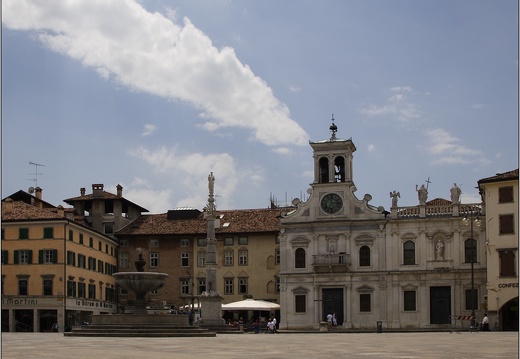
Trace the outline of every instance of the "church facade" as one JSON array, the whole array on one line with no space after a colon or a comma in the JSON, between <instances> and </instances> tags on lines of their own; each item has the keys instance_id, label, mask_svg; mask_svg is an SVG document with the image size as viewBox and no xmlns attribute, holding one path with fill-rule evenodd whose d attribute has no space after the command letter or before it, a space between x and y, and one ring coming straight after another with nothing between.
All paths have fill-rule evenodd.
<instances>
[{"instance_id":1,"label":"church facade","mask_svg":"<svg viewBox=\"0 0 520 359\"><path fill-rule=\"evenodd\" d=\"M280 279L281 329L316 329L327 320L327 314L334 314L338 326L347 329L420 329L447 328L455 324L469 327L470 321L454 322L455 318L469 318L473 312L478 319L483 317L482 307L486 286L485 223L485 215L481 204L463 204L459 203L460 189L454 184L451 200L437 199L427 201L427 188L418 188L419 205L411 207L399 207L397 201L399 194L393 191L390 211L370 205L371 196L367 193L360 200L356 195L353 172L353 154L357 149L352 141L336 138L337 127L332 123L330 128L332 135L330 139L310 143L314 159L314 180L309 191L310 197L304 202L294 200L295 209L283 214L281 218L280 245L281 258Z\"/></svg>"}]
</instances>

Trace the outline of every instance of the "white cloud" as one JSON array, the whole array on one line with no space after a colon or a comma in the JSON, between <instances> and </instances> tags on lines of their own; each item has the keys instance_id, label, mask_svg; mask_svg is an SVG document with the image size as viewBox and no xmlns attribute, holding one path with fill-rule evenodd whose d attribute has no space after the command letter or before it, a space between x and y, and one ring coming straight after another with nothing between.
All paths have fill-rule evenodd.
<instances>
[{"instance_id":1,"label":"white cloud","mask_svg":"<svg viewBox=\"0 0 520 359\"><path fill-rule=\"evenodd\" d=\"M466 147L460 143L460 139L452 135L443 129L438 128L436 129L432 129L426 130L426 135L428 138L428 152L434 157L433 164L465 164L478 163L483 164L488 162L483 157L482 151L478 150L474 150Z\"/></svg>"},{"instance_id":2,"label":"white cloud","mask_svg":"<svg viewBox=\"0 0 520 359\"><path fill-rule=\"evenodd\" d=\"M301 88L296 86L291 85L290 87L289 85L289 90L292 92L300 92L301 90Z\"/></svg>"},{"instance_id":3,"label":"white cloud","mask_svg":"<svg viewBox=\"0 0 520 359\"><path fill-rule=\"evenodd\" d=\"M209 131L232 127L249 129L255 140L269 146L284 144L307 145L308 135L290 116L289 108L274 96L272 89L247 66L238 60L233 49L229 47L218 49L214 47L210 38L185 18L182 25L175 23L175 11L167 10L167 15L147 12L136 0L48 0L44 2L33 0L5 0L2 4L4 26L14 30L30 30L38 32L38 39L51 49L79 61L86 66L93 68L104 78L113 80L131 89L189 103L202 111L202 118L207 121L201 127Z\"/></svg>"},{"instance_id":4,"label":"white cloud","mask_svg":"<svg viewBox=\"0 0 520 359\"><path fill-rule=\"evenodd\" d=\"M142 136L148 136L155 132L157 128L155 125L149 124L145 124L144 127L144 131L142 132Z\"/></svg>"},{"instance_id":5,"label":"white cloud","mask_svg":"<svg viewBox=\"0 0 520 359\"><path fill-rule=\"evenodd\" d=\"M149 182L141 178L137 177L128 185L121 183L124 188L123 196L127 199L147 209L151 213L163 213L172 208L170 201L173 191L169 189L165 190L161 190L153 189Z\"/></svg>"},{"instance_id":6,"label":"white cloud","mask_svg":"<svg viewBox=\"0 0 520 359\"><path fill-rule=\"evenodd\" d=\"M232 208L232 201L233 195L240 181L250 175L247 169L237 170L237 166L233 157L226 153L206 154L199 153L185 154L180 153L177 148L170 148L162 147L155 150L140 147L134 150L129 151L129 154L141 159L151 166L156 174L167 174L171 179L171 186L175 186L176 196L182 198L174 206L188 206L202 209L207 202L208 190L208 183L207 178L210 172L213 172L216 179L215 184L215 194L220 197L219 203L227 208Z\"/></svg>"},{"instance_id":7,"label":"white cloud","mask_svg":"<svg viewBox=\"0 0 520 359\"><path fill-rule=\"evenodd\" d=\"M398 122L407 123L412 121L421 119L421 115L417 105L409 100L409 95L413 94L413 88L406 86L400 87L393 87L390 89L391 93L384 105L369 105L359 108L358 112L370 117L385 116L389 116L394 117Z\"/></svg>"},{"instance_id":8,"label":"white cloud","mask_svg":"<svg viewBox=\"0 0 520 359\"><path fill-rule=\"evenodd\" d=\"M274 152L278 154L285 155L289 155L293 153L294 152L290 149L285 147L281 147L273 149L273 153Z\"/></svg>"},{"instance_id":9,"label":"white cloud","mask_svg":"<svg viewBox=\"0 0 520 359\"><path fill-rule=\"evenodd\" d=\"M368 152L371 153L376 151L376 146L373 144L369 144L367 148Z\"/></svg>"}]
</instances>

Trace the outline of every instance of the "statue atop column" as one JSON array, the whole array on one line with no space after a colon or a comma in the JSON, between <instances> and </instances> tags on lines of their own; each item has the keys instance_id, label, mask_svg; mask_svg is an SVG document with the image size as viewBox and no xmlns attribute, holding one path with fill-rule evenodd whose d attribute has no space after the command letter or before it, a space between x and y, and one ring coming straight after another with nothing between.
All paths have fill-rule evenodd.
<instances>
[{"instance_id":1,"label":"statue atop column","mask_svg":"<svg viewBox=\"0 0 520 359\"><path fill-rule=\"evenodd\" d=\"M214 193L214 186L215 178L212 171L208 177L208 186L209 190L208 203L205 209L205 217L207 221L206 256L205 268L206 272L206 289L200 297L200 303L203 309L203 313L202 325L226 325L221 315L223 297L218 293L217 278L217 266L215 225L216 211Z\"/></svg>"},{"instance_id":2,"label":"statue atop column","mask_svg":"<svg viewBox=\"0 0 520 359\"><path fill-rule=\"evenodd\" d=\"M211 295L219 296L216 283L216 270L217 266L216 257L216 251L215 220L215 211L214 186L215 178L212 171L208 177L208 184L209 192L207 210L206 214L207 224L206 254L206 295L213 296Z\"/></svg>"},{"instance_id":3,"label":"statue atop column","mask_svg":"<svg viewBox=\"0 0 520 359\"><path fill-rule=\"evenodd\" d=\"M398 203L398 198L400 198L400 192L396 192L395 190L392 192L390 192L390 196L392 199L392 207L397 207Z\"/></svg>"}]
</instances>

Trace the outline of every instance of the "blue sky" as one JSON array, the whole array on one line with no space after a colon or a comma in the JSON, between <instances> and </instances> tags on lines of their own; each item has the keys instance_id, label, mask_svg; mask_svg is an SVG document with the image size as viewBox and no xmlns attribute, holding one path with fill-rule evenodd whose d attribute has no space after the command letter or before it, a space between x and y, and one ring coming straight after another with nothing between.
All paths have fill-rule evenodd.
<instances>
[{"instance_id":1,"label":"blue sky","mask_svg":"<svg viewBox=\"0 0 520 359\"><path fill-rule=\"evenodd\" d=\"M271 194L282 205L296 197L304 199L313 179L313 159L309 141L328 139L332 113L338 128L337 138L352 138L357 150L354 154L353 177L360 200L366 192L372 195L371 205L390 208L392 190L400 191L399 205L418 205L416 187L430 178L428 199L449 198L449 190L455 181L462 188L462 202L478 202L477 180L518 168L518 3L513 0L377 0L273 1L59 0L38 1L4 0L2 4L2 197L34 185L35 166L28 163L40 163L38 181L45 200L58 206L64 199L77 196L82 186L90 193L92 183L103 183L107 191L115 193L117 184L124 186L124 196L157 214L182 205L202 209L208 199L207 175L214 171L217 209L266 208Z\"/></svg>"}]
</instances>

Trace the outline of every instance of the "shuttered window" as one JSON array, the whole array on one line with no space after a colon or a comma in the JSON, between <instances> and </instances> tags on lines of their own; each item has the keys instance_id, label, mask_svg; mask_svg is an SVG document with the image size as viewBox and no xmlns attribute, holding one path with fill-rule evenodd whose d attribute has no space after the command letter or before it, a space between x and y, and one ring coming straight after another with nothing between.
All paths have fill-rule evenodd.
<instances>
[{"instance_id":1,"label":"shuttered window","mask_svg":"<svg viewBox=\"0 0 520 359\"><path fill-rule=\"evenodd\" d=\"M507 187L503 187L499 188L499 203L509 203L514 202L514 193L512 185Z\"/></svg>"},{"instance_id":2,"label":"shuttered window","mask_svg":"<svg viewBox=\"0 0 520 359\"><path fill-rule=\"evenodd\" d=\"M516 275L515 264L515 254L513 250L500 250L499 252L500 264L500 276L503 277L515 277Z\"/></svg>"},{"instance_id":3,"label":"shuttered window","mask_svg":"<svg viewBox=\"0 0 520 359\"><path fill-rule=\"evenodd\" d=\"M502 234L514 234L514 215L512 214L508 214L504 215L500 215L499 218L499 233Z\"/></svg>"}]
</instances>

